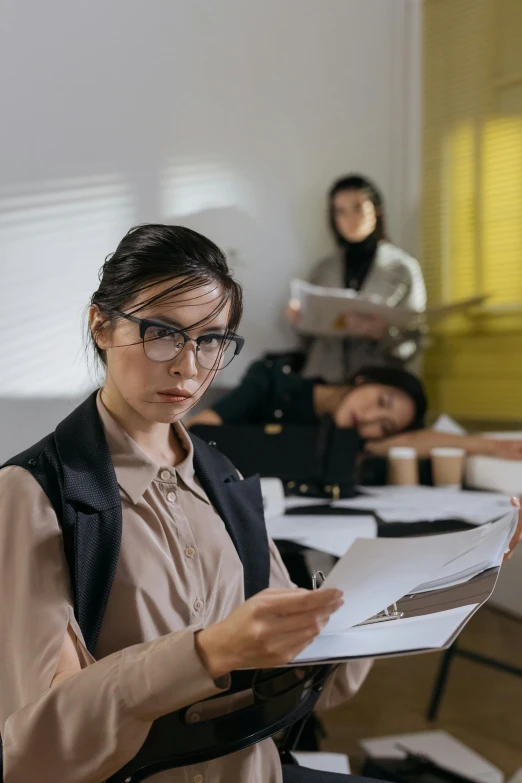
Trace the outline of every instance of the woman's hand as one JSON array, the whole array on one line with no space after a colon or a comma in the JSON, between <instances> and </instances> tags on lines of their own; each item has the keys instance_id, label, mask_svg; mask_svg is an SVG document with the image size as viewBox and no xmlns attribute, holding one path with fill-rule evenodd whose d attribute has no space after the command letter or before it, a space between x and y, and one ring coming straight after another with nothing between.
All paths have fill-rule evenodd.
<instances>
[{"instance_id":1,"label":"woman's hand","mask_svg":"<svg viewBox=\"0 0 522 783\"><path fill-rule=\"evenodd\" d=\"M330 617L343 603L341 591L334 589L323 589L316 591L301 589L266 589L243 603L221 622L216 623L196 634L196 646L204 664L211 676L215 679L239 668L272 668L288 663L318 635Z\"/></svg>"},{"instance_id":2,"label":"woman's hand","mask_svg":"<svg viewBox=\"0 0 522 783\"><path fill-rule=\"evenodd\" d=\"M507 460L522 460L522 440L509 440L511 439L502 440L490 439L484 439L488 445L488 455Z\"/></svg>"},{"instance_id":3,"label":"woman's hand","mask_svg":"<svg viewBox=\"0 0 522 783\"><path fill-rule=\"evenodd\" d=\"M301 306L299 300L295 299L291 299L288 303L286 308L285 315L287 320L290 324L294 326L298 323L301 311Z\"/></svg>"},{"instance_id":4,"label":"woman's hand","mask_svg":"<svg viewBox=\"0 0 522 783\"><path fill-rule=\"evenodd\" d=\"M519 509L518 516L518 524L515 532L510 542L509 546L509 550L504 557L504 561L508 560L511 557L516 546L522 542L522 510L520 506L520 502L518 498L515 497L511 498L511 502L514 507Z\"/></svg>"},{"instance_id":5,"label":"woman's hand","mask_svg":"<svg viewBox=\"0 0 522 783\"><path fill-rule=\"evenodd\" d=\"M376 340L381 339L387 330L387 324L383 319L377 316L355 313L346 313L344 318L345 322L345 327L350 335Z\"/></svg>"}]
</instances>

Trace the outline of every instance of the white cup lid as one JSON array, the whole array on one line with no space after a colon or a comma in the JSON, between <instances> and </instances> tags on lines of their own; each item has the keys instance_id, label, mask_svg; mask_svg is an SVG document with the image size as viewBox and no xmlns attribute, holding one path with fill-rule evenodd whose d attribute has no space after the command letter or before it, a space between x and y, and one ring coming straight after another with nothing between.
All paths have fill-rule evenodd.
<instances>
[{"instance_id":1,"label":"white cup lid","mask_svg":"<svg viewBox=\"0 0 522 783\"><path fill-rule=\"evenodd\" d=\"M412 447L391 447L388 452L388 457L391 459L416 459L417 455L416 449Z\"/></svg>"},{"instance_id":2,"label":"white cup lid","mask_svg":"<svg viewBox=\"0 0 522 783\"><path fill-rule=\"evenodd\" d=\"M430 450L431 456L446 457L461 457L465 456L465 450L460 448L452 447L437 447Z\"/></svg>"}]
</instances>

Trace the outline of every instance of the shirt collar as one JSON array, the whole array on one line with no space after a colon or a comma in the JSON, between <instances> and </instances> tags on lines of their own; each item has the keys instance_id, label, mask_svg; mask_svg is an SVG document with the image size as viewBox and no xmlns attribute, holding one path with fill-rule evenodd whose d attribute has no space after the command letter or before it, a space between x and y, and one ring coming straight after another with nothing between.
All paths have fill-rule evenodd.
<instances>
[{"instance_id":1,"label":"shirt collar","mask_svg":"<svg viewBox=\"0 0 522 783\"><path fill-rule=\"evenodd\" d=\"M162 471L170 471L173 483L177 480L195 495L206 503L211 503L196 478L193 463L193 446L185 428L180 422L176 422L172 425L175 429L176 434L186 454L185 458L177 466L159 465L143 451L113 417L104 404L102 400L100 391L97 396L97 407L104 430L115 471L118 484L130 499L133 504L137 504L154 480L162 481L161 477Z\"/></svg>"}]
</instances>

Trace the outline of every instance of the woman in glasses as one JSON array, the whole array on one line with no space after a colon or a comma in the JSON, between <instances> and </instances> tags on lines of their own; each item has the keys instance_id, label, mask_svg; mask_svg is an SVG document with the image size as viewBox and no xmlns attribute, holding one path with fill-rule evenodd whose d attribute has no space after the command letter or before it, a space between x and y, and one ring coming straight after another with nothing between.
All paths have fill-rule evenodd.
<instances>
[{"instance_id":1,"label":"woman in glasses","mask_svg":"<svg viewBox=\"0 0 522 783\"><path fill-rule=\"evenodd\" d=\"M234 670L271 668L287 663L310 643L343 602L338 590L307 591L294 589L274 547L266 538L259 488L254 478L243 482L226 459L204 442L189 437L179 420L201 397L220 370L240 352L244 341L236 333L242 310L241 289L231 276L224 256L213 243L191 230L163 225L144 225L130 231L105 263L89 311L89 337L105 373L100 389L58 426L55 432L5 465L0 472L0 727L3 744L4 780L14 783L36 780L98 783L112 777L140 752L156 719L176 713L183 728L235 712L235 696L227 696ZM271 738L216 759L160 772L152 778L158 782L269 783L346 779L283 766ZM353 662L339 668L321 693L323 707L349 697L359 688L369 670L368 662ZM251 555L241 543L245 525L260 543Z\"/></svg>"}]
</instances>

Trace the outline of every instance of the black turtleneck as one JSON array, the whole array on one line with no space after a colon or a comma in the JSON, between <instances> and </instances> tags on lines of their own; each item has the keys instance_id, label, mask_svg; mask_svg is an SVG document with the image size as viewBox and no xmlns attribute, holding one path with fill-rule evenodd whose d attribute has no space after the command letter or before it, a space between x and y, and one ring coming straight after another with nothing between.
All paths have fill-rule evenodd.
<instances>
[{"instance_id":1,"label":"black turtleneck","mask_svg":"<svg viewBox=\"0 0 522 783\"><path fill-rule=\"evenodd\" d=\"M344 273L345 287L359 292L369 272L377 250L378 241L375 230L366 239L361 242L350 242L343 239L341 243L341 249L343 254L344 264Z\"/></svg>"}]
</instances>

